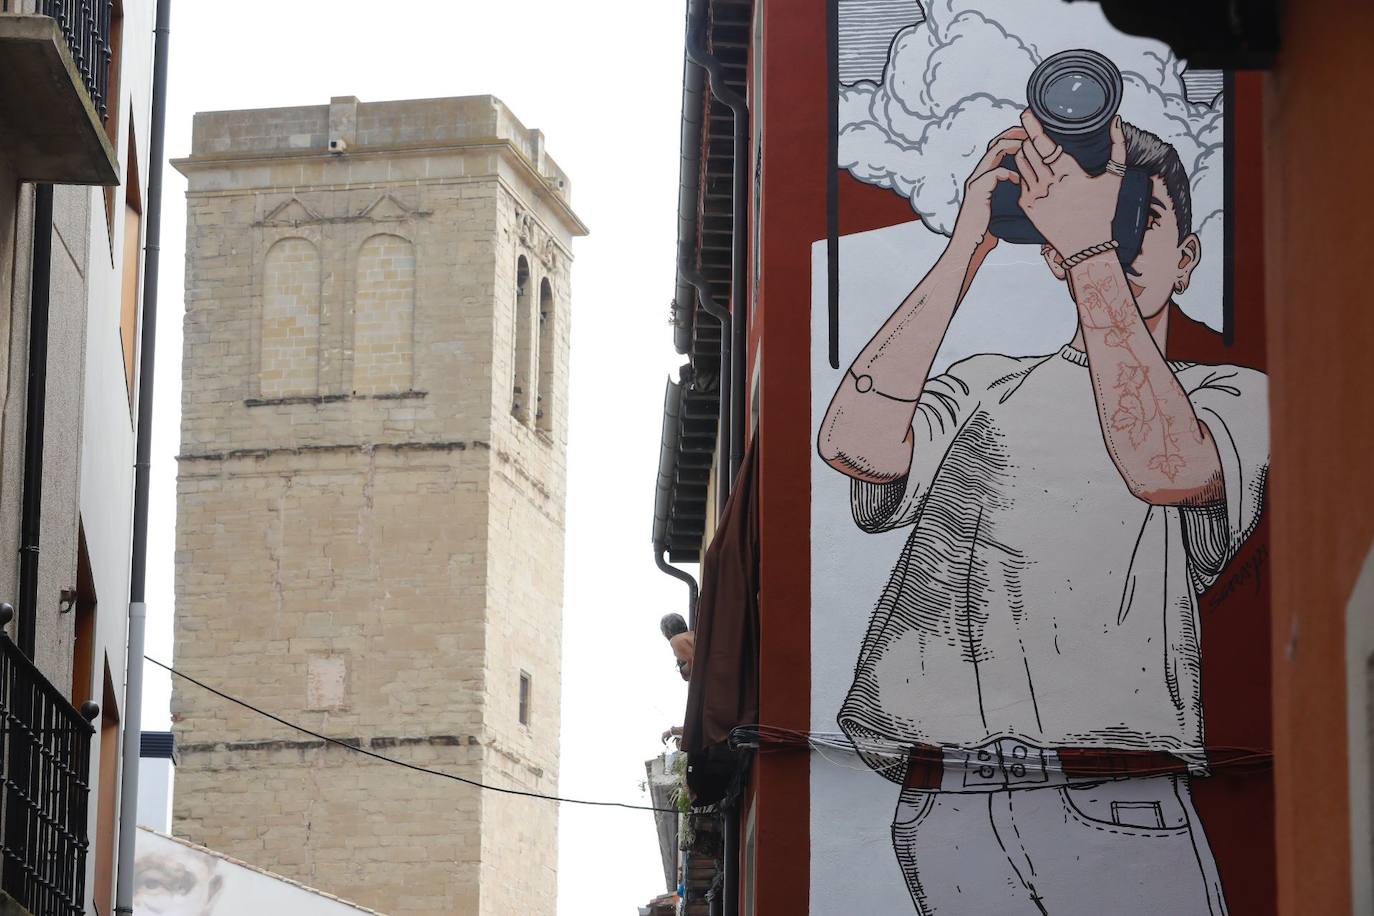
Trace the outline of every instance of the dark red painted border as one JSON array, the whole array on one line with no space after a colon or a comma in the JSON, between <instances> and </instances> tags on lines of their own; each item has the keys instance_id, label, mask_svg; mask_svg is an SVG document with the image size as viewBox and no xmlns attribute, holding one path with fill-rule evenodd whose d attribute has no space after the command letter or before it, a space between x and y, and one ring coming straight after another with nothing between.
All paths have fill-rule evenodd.
<instances>
[{"instance_id":1,"label":"dark red painted border","mask_svg":"<svg viewBox=\"0 0 1374 916\"><path fill-rule=\"evenodd\" d=\"M810 247L826 233L827 88L825 46L826 0L796 0L764 5L762 86L764 155L759 326L763 342L760 405L761 619L760 718L771 725L806 730L810 719L810 313ZM803 916L809 909L809 755L803 752L760 754L754 768L757 858L757 916Z\"/></svg>"}]
</instances>

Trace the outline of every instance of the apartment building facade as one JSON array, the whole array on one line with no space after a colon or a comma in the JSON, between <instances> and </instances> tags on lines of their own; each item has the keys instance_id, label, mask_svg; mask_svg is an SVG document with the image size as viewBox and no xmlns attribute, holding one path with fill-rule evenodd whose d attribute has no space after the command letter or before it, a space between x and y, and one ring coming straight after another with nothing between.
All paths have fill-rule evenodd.
<instances>
[{"instance_id":1,"label":"apartment building facade","mask_svg":"<svg viewBox=\"0 0 1374 916\"><path fill-rule=\"evenodd\" d=\"M702 562L702 581L684 589L697 645L683 741L698 802L715 804L722 876L712 894L723 913L1347 913L1368 909L1368 514L1335 509L1369 502L1364 474L1370 387L1357 367L1374 334L1365 309L1338 304L1313 315L1305 288L1355 296L1366 221L1330 175L1331 160L1316 138L1350 113L1318 87L1369 85L1356 35L1369 36L1370 17L1320 3L1278 14L1270 4L1194 5L1186 17L1119 3L703 0L687 3L674 341L687 362L668 385L653 538L657 564ZM1311 360L1321 377L1340 391L1313 399ZM1124 223L1122 200L1134 181L1142 203ZM1187 485L1183 461L1209 470ZM1074 138L1097 130L1097 155Z\"/></svg>"},{"instance_id":2,"label":"apartment building facade","mask_svg":"<svg viewBox=\"0 0 1374 916\"><path fill-rule=\"evenodd\" d=\"M149 183L155 4L149 0L106 0L82 5L44 0L7 0L0 11L0 65L7 90L0 108L0 293L0 385L4 390L0 456L0 600L9 606L3 643L6 789L0 888L29 912L110 913L114 908L128 627L145 231Z\"/></svg>"}]
</instances>

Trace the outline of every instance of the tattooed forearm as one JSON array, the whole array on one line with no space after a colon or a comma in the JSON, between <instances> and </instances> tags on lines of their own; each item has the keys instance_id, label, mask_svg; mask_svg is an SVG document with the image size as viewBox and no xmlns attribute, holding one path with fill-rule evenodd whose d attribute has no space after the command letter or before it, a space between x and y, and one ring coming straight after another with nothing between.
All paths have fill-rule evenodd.
<instances>
[{"instance_id":1,"label":"tattooed forearm","mask_svg":"<svg viewBox=\"0 0 1374 916\"><path fill-rule=\"evenodd\" d=\"M1073 286L1088 354L1097 406L1105 441L1112 458L1132 492L1150 502L1173 504L1214 498L1220 465L1206 426L1199 421L1190 402L1144 323L1114 253L1079 264L1073 272Z\"/></svg>"}]
</instances>

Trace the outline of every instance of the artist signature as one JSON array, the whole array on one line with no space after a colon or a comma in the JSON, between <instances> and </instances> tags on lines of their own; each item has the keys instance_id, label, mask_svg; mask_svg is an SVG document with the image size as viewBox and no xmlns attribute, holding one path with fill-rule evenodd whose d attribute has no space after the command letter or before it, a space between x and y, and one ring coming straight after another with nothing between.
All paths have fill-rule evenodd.
<instances>
[{"instance_id":1,"label":"artist signature","mask_svg":"<svg viewBox=\"0 0 1374 916\"><path fill-rule=\"evenodd\" d=\"M1269 544L1260 544L1255 551L1232 571L1231 575L1223 582L1213 588L1208 595L1208 609L1215 610L1243 586L1252 581L1256 594L1262 589L1264 573L1269 553Z\"/></svg>"}]
</instances>

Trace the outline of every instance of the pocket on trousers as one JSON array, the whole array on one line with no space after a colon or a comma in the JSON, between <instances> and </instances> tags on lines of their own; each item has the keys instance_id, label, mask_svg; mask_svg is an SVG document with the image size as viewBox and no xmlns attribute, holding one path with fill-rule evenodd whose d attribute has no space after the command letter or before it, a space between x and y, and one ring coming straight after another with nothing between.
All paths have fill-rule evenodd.
<instances>
[{"instance_id":1,"label":"pocket on trousers","mask_svg":"<svg viewBox=\"0 0 1374 916\"><path fill-rule=\"evenodd\" d=\"M1081 825L1118 834L1164 836L1186 833L1190 827L1188 819L1175 793L1172 781L1168 776L1155 778L1114 780L1096 784L1066 786L1059 790L1066 814Z\"/></svg>"},{"instance_id":2,"label":"pocket on trousers","mask_svg":"<svg viewBox=\"0 0 1374 916\"><path fill-rule=\"evenodd\" d=\"M914 828L930 811L934 806L936 791L911 788L903 788L899 796L892 827L906 830Z\"/></svg>"}]
</instances>

